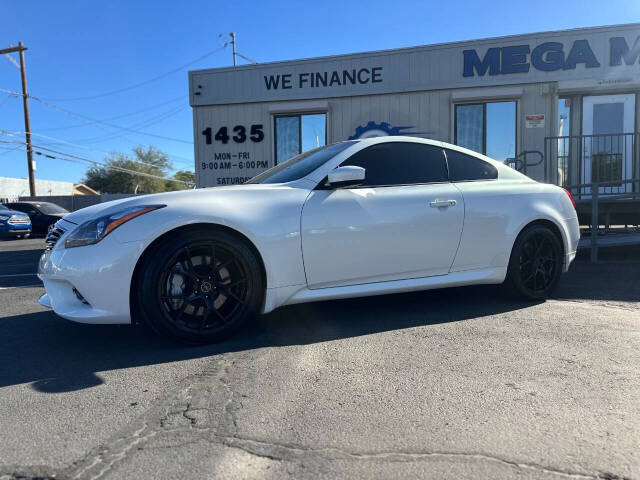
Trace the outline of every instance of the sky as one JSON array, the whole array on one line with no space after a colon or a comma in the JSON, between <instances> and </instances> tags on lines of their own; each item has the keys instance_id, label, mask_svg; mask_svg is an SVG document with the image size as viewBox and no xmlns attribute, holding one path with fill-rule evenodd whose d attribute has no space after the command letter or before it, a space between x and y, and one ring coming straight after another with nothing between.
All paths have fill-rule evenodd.
<instances>
[{"instance_id":1,"label":"sky","mask_svg":"<svg viewBox=\"0 0 640 480\"><path fill-rule=\"evenodd\" d=\"M628 0L498 1L357 1L222 1L48 0L0 0L1 12L0 49L21 42L29 49L25 52L29 93L46 103L30 100L33 144L100 162L111 152L129 153L134 145L153 146L169 154L174 169L193 170L193 122L188 100L187 72L191 69L223 67L232 65L231 47L221 48L231 31L236 32L238 52L258 62L296 59L562 29L640 22L640 0ZM24 141L24 123L21 98L3 92L21 90L19 69L5 56L0 56L0 141ZM36 178L80 182L83 178L87 165L37 156ZM11 150L19 144L0 143L0 176L27 177L27 167L25 150ZM217 49L221 49L183 69L136 88L126 88L162 76Z\"/></svg>"}]
</instances>

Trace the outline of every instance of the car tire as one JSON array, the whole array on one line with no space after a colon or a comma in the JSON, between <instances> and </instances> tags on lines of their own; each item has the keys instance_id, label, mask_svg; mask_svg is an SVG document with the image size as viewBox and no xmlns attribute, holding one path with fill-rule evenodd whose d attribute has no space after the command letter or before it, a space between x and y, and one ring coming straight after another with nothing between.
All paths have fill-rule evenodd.
<instances>
[{"instance_id":1,"label":"car tire","mask_svg":"<svg viewBox=\"0 0 640 480\"><path fill-rule=\"evenodd\" d=\"M219 230L203 229L186 231L172 235L159 242L145 258L139 270L138 309L143 321L158 334L183 343L194 345L208 344L223 340L237 331L252 317L259 313L264 296L265 288L261 267L256 255L241 237Z\"/></svg>"},{"instance_id":2,"label":"car tire","mask_svg":"<svg viewBox=\"0 0 640 480\"><path fill-rule=\"evenodd\" d=\"M562 272L563 260L563 250L561 242L556 234L550 229L543 225L534 225L527 228L520 233L515 242L511 253L505 285L509 293L516 298L530 300L539 300L546 299L556 288Z\"/></svg>"}]
</instances>

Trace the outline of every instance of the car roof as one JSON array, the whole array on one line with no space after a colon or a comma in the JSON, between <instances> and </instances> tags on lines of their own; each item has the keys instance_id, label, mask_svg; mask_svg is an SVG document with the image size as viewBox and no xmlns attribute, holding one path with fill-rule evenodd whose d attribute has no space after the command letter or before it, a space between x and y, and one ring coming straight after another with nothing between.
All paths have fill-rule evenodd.
<instances>
[{"instance_id":1,"label":"car roof","mask_svg":"<svg viewBox=\"0 0 640 480\"><path fill-rule=\"evenodd\" d=\"M472 150L453 144L437 140L419 137L409 136L381 136L377 137L374 137L362 139L357 139L357 141L371 145L390 142L406 142L419 143L436 146L460 152L489 162L493 164L504 165L502 162Z\"/></svg>"}]
</instances>

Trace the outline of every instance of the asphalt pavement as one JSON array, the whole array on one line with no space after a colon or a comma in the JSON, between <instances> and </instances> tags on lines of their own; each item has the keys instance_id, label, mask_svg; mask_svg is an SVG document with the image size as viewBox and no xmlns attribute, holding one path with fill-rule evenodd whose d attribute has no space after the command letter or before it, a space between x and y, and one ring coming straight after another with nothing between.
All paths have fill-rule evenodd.
<instances>
[{"instance_id":1,"label":"asphalt pavement","mask_svg":"<svg viewBox=\"0 0 640 480\"><path fill-rule=\"evenodd\" d=\"M127 479L132 478L261 478L606 479L640 479L640 262L634 257L606 256L610 260L595 265L579 260L563 278L554 299L535 303L508 301L498 287L473 287L317 303L282 308L259 319L238 336L216 346L181 347L156 337L142 327L79 325L64 320L36 304L43 289L34 273L44 240L0 241L0 479L29 478Z\"/></svg>"}]
</instances>

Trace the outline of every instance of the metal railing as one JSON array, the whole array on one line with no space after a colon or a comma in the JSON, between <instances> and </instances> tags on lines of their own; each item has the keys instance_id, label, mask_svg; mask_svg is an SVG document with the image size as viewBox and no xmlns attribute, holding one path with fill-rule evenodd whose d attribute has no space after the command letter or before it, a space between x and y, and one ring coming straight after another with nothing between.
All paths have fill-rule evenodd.
<instances>
[{"instance_id":1,"label":"metal railing","mask_svg":"<svg viewBox=\"0 0 640 480\"><path fill-rule=\"evenodd\" d=\"M543 163L544 159L543 153L537 150L526 150L521 152L514 157L508 158L503 163L514 169L526 175L529 167L537 166ZM536 158L536 160L531 162L527 161L529 156L532 156Z\"/></svg>"},{"instance_id":2,"label":"metal railing","mask_svg":"<svg viewBox=\"0 0 640 480\"><path fill-rule=\"evenodd\" d=\"M595 183L601 185L599 195L616 195L633 191L633 182L625 181L638 175L640 132L630 133L545 137L545 181L562 186L582 184L585 186L574 193L579 198L589 197L591 193L590 184Z\"/></svg>"},{"instance_id":3,"label":"metal railing","mask_svg":"<svg viewBox=\"0 0 640 480\"><path fill-rule=\"evenodd\" d=\"M620 180L608 182L599 182L583 183L572 185L565 185L564 187L575 196L577 192L589 191L589 198L584 200L585 205L590 205L590 256L591 262L597 262L598 258L599 238L600 228L601 204L603 200L611 205L615 204L618 209L621 205L628 204L634 211L637 207L636 202L640 201L640 178ZM613 186L617 187L624 186L630 186L629 191L623 193L615 194L608 192L602 193L600 189L607 189ZM607 220L604 224L606 234L609 227ZM640 219L640 210L635 215Z\"/></svg>"}]
</instances>

